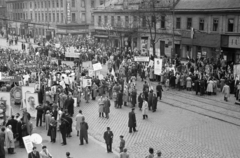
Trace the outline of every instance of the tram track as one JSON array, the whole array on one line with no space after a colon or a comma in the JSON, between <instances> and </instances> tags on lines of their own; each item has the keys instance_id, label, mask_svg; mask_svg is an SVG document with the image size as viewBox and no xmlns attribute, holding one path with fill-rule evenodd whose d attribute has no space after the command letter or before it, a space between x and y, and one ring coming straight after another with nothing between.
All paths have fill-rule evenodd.
<instances>
[{"instance_id":1,"label":"tram track","mask_svg":"<svg viewBox=\"0 0 240 158\"><path fill-rule=\"evenodd\" d=\"M177 102L175 103L177 104L170 103L170 101L160 101L171 106L176 107L192 112L205 116L221 121L240 127L240 118L230 115L219 112L208 108L205 108L201 106L193 104L187 103L185 103L189 101L181 101L180 99L176 99L169 97L165 95L164 97L172 101ZM182 106L178 104L176 103L180 103L184 104L186 106ZM186 107L187 106L189 107ZM240 113L239 114L240 116Z\"/></svg>"},{"instance_id":2,"label":"tram track","mask_svg":"<svg viewBox=\"0 0 240 158\"><path fill-rule=\"evenodd\" d=\"M167 93L173 95L177 95L177 96L185 98L191 100L206 104L207 104L217 107L221 108L225 110L236 112L237 109L240 115L240 108L237 108L239 107L233 104L228 104L226 105L230 105L232 108L236 108L234 109L232 109L218 105L213 104L209 104L209 102L202 100L198 100L200 99L194 100L197 98L195 97L188 97L188 95L182 95L175 92L164 91ZM202 97L200 98L210 100L213 102L217 102L222 104L226 104L224 102L214 100Z\"/></svg>"}]
</instances>

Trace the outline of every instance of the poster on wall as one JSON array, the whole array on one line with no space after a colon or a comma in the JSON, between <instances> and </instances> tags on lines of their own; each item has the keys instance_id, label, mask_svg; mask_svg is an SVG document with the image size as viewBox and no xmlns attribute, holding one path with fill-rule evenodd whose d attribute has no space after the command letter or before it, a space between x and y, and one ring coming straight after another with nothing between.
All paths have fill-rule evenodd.
<instances>
[{"instance_id":1,"label":"poster on wall","mask_svg":"<svg viewBox=\"0 0 240 158\"><path fill-rule=\"evenodd\" d=\"M28 93L27 91L26 96L26 106L27 110L30 114L32 117L36 117L37 112L36 108L39 104L38 98L38 94L36 93Z\"/></svg>"},{"instance_id":2,"label":"poster on wall","mask_svg":"<svg viewBox=\"0 0 240 158\"><path fill-rule=\"evenodd\" d=\"M11 100L11 97L10 92L0 92L0 109L3 109L0 111L3 111L4 107L6 112L6 114L5 112L6 116L12 116Z\"/></svg>"},{"instance_id":3,"label":"poster on wall","mask_svg":"<svg viewBox=\"0 0 240 158\"><path fill-rule=\"evenodd\" d=\"M162 72L162 59L155 58L154 61L154 74L156 75L160 75Z\"/></svg>"},{"instance_id":4,"label":"poster on wall","mask_svg":"<svg viewBox=\"0 0 240 158\"><path fill-rule=\"evenodd\" d=\"M26 102L26 93L34 93L35 91L35 87L23 86L22 89L22 98L23 102L22 105L23 107L21 108L26 108L27 107Z\"/></svg>"}]
</instances>

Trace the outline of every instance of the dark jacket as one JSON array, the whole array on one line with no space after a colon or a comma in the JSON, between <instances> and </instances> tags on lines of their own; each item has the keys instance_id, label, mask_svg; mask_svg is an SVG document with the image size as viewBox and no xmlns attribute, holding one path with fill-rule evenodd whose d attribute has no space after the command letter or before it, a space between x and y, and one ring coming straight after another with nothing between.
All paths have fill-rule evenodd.
<instances>
[{"instance_id":1,"label":"dark jacket","mask_svg":"<svg viewBox=\"0 0 240 158\"><path fill-rule=\"evenodd\" d=\"M136 127L136 117L134 112L130 112L129 115L128 127Z\"/></svg>"},{"instance_id":2,"label":"dark jacket","mask_svg":"<svg viewBox=\"0 0 240 158\"><path fill-rule=\"evenodd\" d=\"M32 153L34 152L30 152L28 155L28 158L40 158L40 155L38 151L37 150L36 155Z\"/></svg>"},{"instance_id":3,"label":"dark jacket","mask_svg":"<svg viewBox=\"0 0 240 158\"><path fill-rule=\"evenodd\" d=\"M12 130L13 134L16 134L17 132L17 125L18 121L14 119L11 119L7 122L6 126L11 125L12 126Z\"/></svg>"},{"instance_id":4,"label":"dark jacket","mask_svg":"<svg viewBox=\"0 0 240 158\"><path fill-rule=\"evenodd\" d=\"M113 136L112 130L111 132L110 130L109 134L107 130L105 133L104 131L104 139L106 144L112 144Z\"/></svg>"},{"instance_id":5,"label":"dark jacket","mask_svg":"<svg viewBox=\"0 0 240 158\"><path fill-rule=\"evenodd\" d=\"M74 100L72 98L68 98L65 102L64 106L68 111L68 113L72 115L73 113L74 115Z\"/></svg>"}]
</instances>

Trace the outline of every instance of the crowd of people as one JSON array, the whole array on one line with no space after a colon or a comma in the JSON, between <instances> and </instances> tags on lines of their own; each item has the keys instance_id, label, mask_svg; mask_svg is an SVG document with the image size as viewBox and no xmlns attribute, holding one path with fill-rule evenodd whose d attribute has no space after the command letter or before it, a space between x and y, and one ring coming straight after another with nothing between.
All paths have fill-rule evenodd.
<instances>
[{"instance_id":1,"label":"crowd of people","mask_svg":"<svg viewBox=\"0 0 240 158\"><path fill-rule=\"evenodd\" d=\"M143 119L148 119L148 111L156 112L158 101L162 99L163 87L176 89L180 91L185 89L189 91L194 90L201 95L216 95L219 88L224 94L224 100L227 101L230 93L236 93L236 97L239 98L239 80L237 83L233 75L233 66L228 64L222 57L218 61L213 61L202 58L195 60L188 60L187 64L181 64L178 57L170 60L166 57L162 57L163 61L163 70L161 75L154 75L154 65L150 65L146 62L136 62L133 57L141 55L139 51L125 50L105 48L100 44L93 42L91 38L84 39L67 37L66 38L49 41L47 45L43 44L41 47L34 50L31 44L28 48L22 47L21 52L9 49L1 49L1 54L12 61L6 60L1 60L1 70L8 75L17 75L22 77L21 82L7 83L1 83L1 91L7 91L16 86L28 85L32 83L38 84L36 91L38 94L39 104L36 108L37 112L36 121L36 127L44 125L41 122L45 122L46 131L52 143L56 143L56 135L59 130L62 137L62 145L67 145L67 137L72 137L72 126L74 121L76 121L76 129L81 145L88 142L88 129L91 128L86 121L87 120L81 109L74 119L74 108L89 103L90 100L97 101L99 116L109 118L110 108L112 99L115 108L120 109L124 107L130 107L128 126L129 128L129 133L138 132L136 128L137 122L135 114L135 108L137 107L142 111ZM18 139L20 148L25 146L22 137L33 134L33 127L32 118L29 112L24 107L22 116L18 113L7 121L0 134L0 155L5 155L4 148L4 141L9 154L13 154L15 146L14 139ZM108 72L102 79L96 75L90 76L90 70L81 66L85 61L91 61L93 65L95 63L107 64ZM61 59L65 59L64 54L69 47L74 47L76 52L80 54L80 59L75 61L75 65L72 67L61 63ZM106 131L103 135L108 153L112 153L113 133L108 126ZM125 158L129 157L125 143L124 136L121 135L119 149L121 158ZM32 153L29 154L29 158L41 157L46 152L46 146L43 146L42 151L39 153L34 146ZM148 158L161 157L161 150L154 155L154 149L150 148ZM137 79L141 79L144 82L142 90L138 90ZM83 79L91 79L91 85L83 86ZM61 48L54 48L55 42L61 42ZM30 64L37 66L31 68L22 66ZM57 57L57 62L52 62L51 57ZM150 60L154 60L154 56L148 54ZM70 157L70 153L68 151L65 156ZM155 87L152 82L158 82ZM33 76L32 72L38 72ZM52 155L47 151L48 156ZM150 82L146 82L148 78Z\"/></svg>"}]
</instances>

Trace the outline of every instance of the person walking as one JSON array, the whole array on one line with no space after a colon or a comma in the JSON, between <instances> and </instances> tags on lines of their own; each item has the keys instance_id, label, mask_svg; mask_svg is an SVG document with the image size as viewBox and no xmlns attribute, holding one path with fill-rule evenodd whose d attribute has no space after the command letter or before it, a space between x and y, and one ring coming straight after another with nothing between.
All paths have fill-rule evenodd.
<instances>
[{"instance_id":1,"label":"person walking","mask_svg":"<svg viewBox=\"0 0 240 158\"><path fill-rule=\"evenodd\" d=\"M42 126L42 116L44 112L44 110L42 106L40 105L39 104L36 108L37 112L36 125L37 128L40 121L40 126Z\"/></svg>"},{"instance_id":2,"label":"person walking","mask_svg":"<svg viewBox=\"0 0 240 158\"><path fill-rule=\"evenodd\" d=\"M129 112L129 113L128 128L129 126L129 133L133 133L132 132L133 129L133 132L137 132L136 127L136 117L134 111L135 110L133 107L131 112Z\"/></svg>"},{"instance_id":3,"label":"person walking","mask_svg":"<svg viewBox=\"0 0 240 158\"><path fill-rule=\"evenodd\" d=\"M107 131L104 132L104 137L103 137L105 141L107 149L108 154L109 153L112 153L112 147L113 137L113 133L110 129L110 127L107 127Z\"/></svg>"},{"instance_id":4,"label":"person walking","mask_svg":"<svg viewBox=\"0 0 240 158\"><path fill-rule=\"evenodd\" d=\"M49 109L46 113L45 117L46 129L47 130L49 130L49 126L51 118L51 115Z\"/></svg>"},{"instance_id":5,"label":"person walking","mask_svg":"<svg viewBox=\"0 0 240 158\"><path fill-rule=\"evenodd\" d=\"M51 142L55 143L56 141L57 127L57 122L54 117L52 117L50 122L49 129L47 135L50 136L51 140Z\"/></svg>"},{"instance_id":6,"label":"person walking","mask_svg":"<svg viewBox=\"0 0 240 158\"><path fill-rule=\"evenodd\" d=\"M147 115L149 107L148 109L148 103L145 99L144 97L144 99L142 109L142 111L143 119L148 118L148 115Z\"/></svg>"},{"instance_id":7,"label":"person walking","mask_svg":"<svg viewBox=\"0 0 240 158\"><path fill-rule=\"evenodd\" d=\"M153 96L153 100L152 105L153 103L152 107L152 111L155 112L156 112L158 100L158 97L157 96L154 92Z\"/></svg>"},{"instance_id":8,"label":"person walking","mask_svg":"<svg viewBox=\"0 0 240 158\"><path fill-rule=\"evenodd\" d=\"M120 153L124 151L123 150L125 146L125 140L123 138L125 137L121 135L120 138L120 143L119 150L120 148Z\"/></svg>"},{"instance_id":9,"label":"person walking","mask_svg":"<svg viewBox=\"0 0 240 158\"><path fill-rule=\"evenodd\" d=\"M32 150L33 151L28 154L28 158L40 158L40 153L38 152L36 147L33 147Z\"/></svg>"},{"instance_id":10,"label":"person walking","mask_svg":"<svg viewBox=\"0 0 240 158\"><path fill-rule=\"evenodd\" d=\"M6 125L7 126L11 125L13 134L14 136L15 139L16 137L17 130L16 132L17 128L17 125L18 121L16 120L14 114L9 121L8 119L8 121Z\"/></svg>"},{"instance_id":11,"label":"person walking","mask_svg":"<svg viewBox=\"0 0 240 158\"><path fill-rule=\"evenodd\" d=\"M72 117L74 113L74 100L71 92L69 92L68 99L65 101L64 108L68 110L66 111L70 114L68 115Z\"/></svg>"},{"instance_id":12,"label":"person walking","mask_svg":"<svg viewBox=\"0 0 240 158\"><path fill-rule=\"evenodd\" d=\"M70 113L66 113L64 118L67 120L67 137L73 137L71 135L72 129L72 125L73 121L69 114Z\"/></svg>"},{"instance_id":13,"label":"person walking","mask_svg":"<svg viewBox=\"0 0 240 158\"><path fill-rule=\"evenodd\" d=\"M222 89L222 93L224 94L224 101L226 101L227 103L229 96L230 98L230 88L225 82L225 84Z\"/></svg>"},{"instance_id":14,"label":"person walking","mask_svg":"<svg viewBox=\"0 0 240 158\"><path fill-rule=\"evenodd\" d=\"M43 146L42 149L42 151L40 151L40 157L43 158L52 158L53 156L48 152L50 151L48 151L46 146Z\"/></svg>"},{"instance_id":15,"label":"person walking","mask_svg":"<svg viewBox=\"0 0 240 158\"><path fill-rule=\"evenodd\" d=\"M99 113L99 117L104 117L103 108L104 110L104 99L102 95L98 100L99 110L98 108Z\"/></svg>"},{"instance_id":16,"label":"person walking","mask_svg":"<svg viewBox=\"0 0 240 158\"><path fill-rule=\"evenodd\" d=\"M60 144L65 145L67 145L66 139L67 129L67 120L66 120L63 118L61 118L60 132L61 132L63 142Z\"/></svg>"},{"instance_id":17,"label":"person walking","mask_svg":"<svg viewBox=\"0 0 240 158\"><path fill-rule=\"evenodd\" d=\"M4 147L5 139L5 127L3 127L1 128L0 139L0 156L1 158L5 158L5 151Z\"/></svg>"},{"instance_id":18,"label":"person walking","mask_svg":"<svg viewBox=\"0 0 240 158\"><path fill-rule=\"evenodd\" d=\"M153 148L149 148L149 155L145 157L148 158L154 158L154 149Z\"/></svg>"},{"instance_id":19,"label":"person walking","mask_svg":"<svg viewBox=\"0 0 240 158\"><path fill-rule=\"evenodd\" d=\"M161 152L159 149L156 154L158 155L154 158L161 158L162 153Z\"/></svg>"},{"instance_id":20,"label":"person walking","mask_svg":"<svg viewBox=\"0 0 240 158\"><path fill-rule=\"evenodd\" d=\"M82 115L82 110L79 110L79 112L76 116L76 117L75 121L76 119L76 124L77 136L79 136L80 128L80 124L83 120L85 118L83 114Z\"/></svg>"},{"instance_id":21,"label":"person walking","mask_svg":"<svg viewBox=\"0 0 240 158\"><path fill-rule=\"evenodd\" d=\"M70 156L70 152L66 152L66 158L73 158L71 157Z\"/></svg>"},{"instance_id":22,"label":"person walking","mask_svg":"<svg viewBox=\"0 0 240 158\"><path fill-rule=\"evenodd\" d=\"M111 103L107 95L104 100L104 109L103 110L107 119L109 118L110 109Z\"/></svg>"},{"instance_id":23,"label":"person walking","mask_svg":"<svg viewBox=\"0 0 240 158\"><path fill-rule=\"evenodd\" d=\"M82 122L80 124L80 145L83 145L84 143L84 139L88 145L88 127L89 129L87 122L86 124L85 119L83 116Z\"/></svg>"},{"instance_id":24,"label":"person walking","mask_svg":"<svg viewBox=\"0 0 240 158\"><path fill-rule=\"evenodd\" d=\"M15 146L14 142L14 138L12 130L12 126L10 125L8 126L7 127L5 131L5 144L8 151L8 154L15 154L14 150Z\"/></svg>"},{"instance_id":25,"label":"person walking","mask_svg":"<svg viewBox=\"0 0 240 158\"><path fill-rule=\"evenodd\" d=\"M157 94L157 99L158 97L161 101L162 97L162 93L163 89L161 84L160 81L156 88Z\"/></svg>"}]
</instances>

